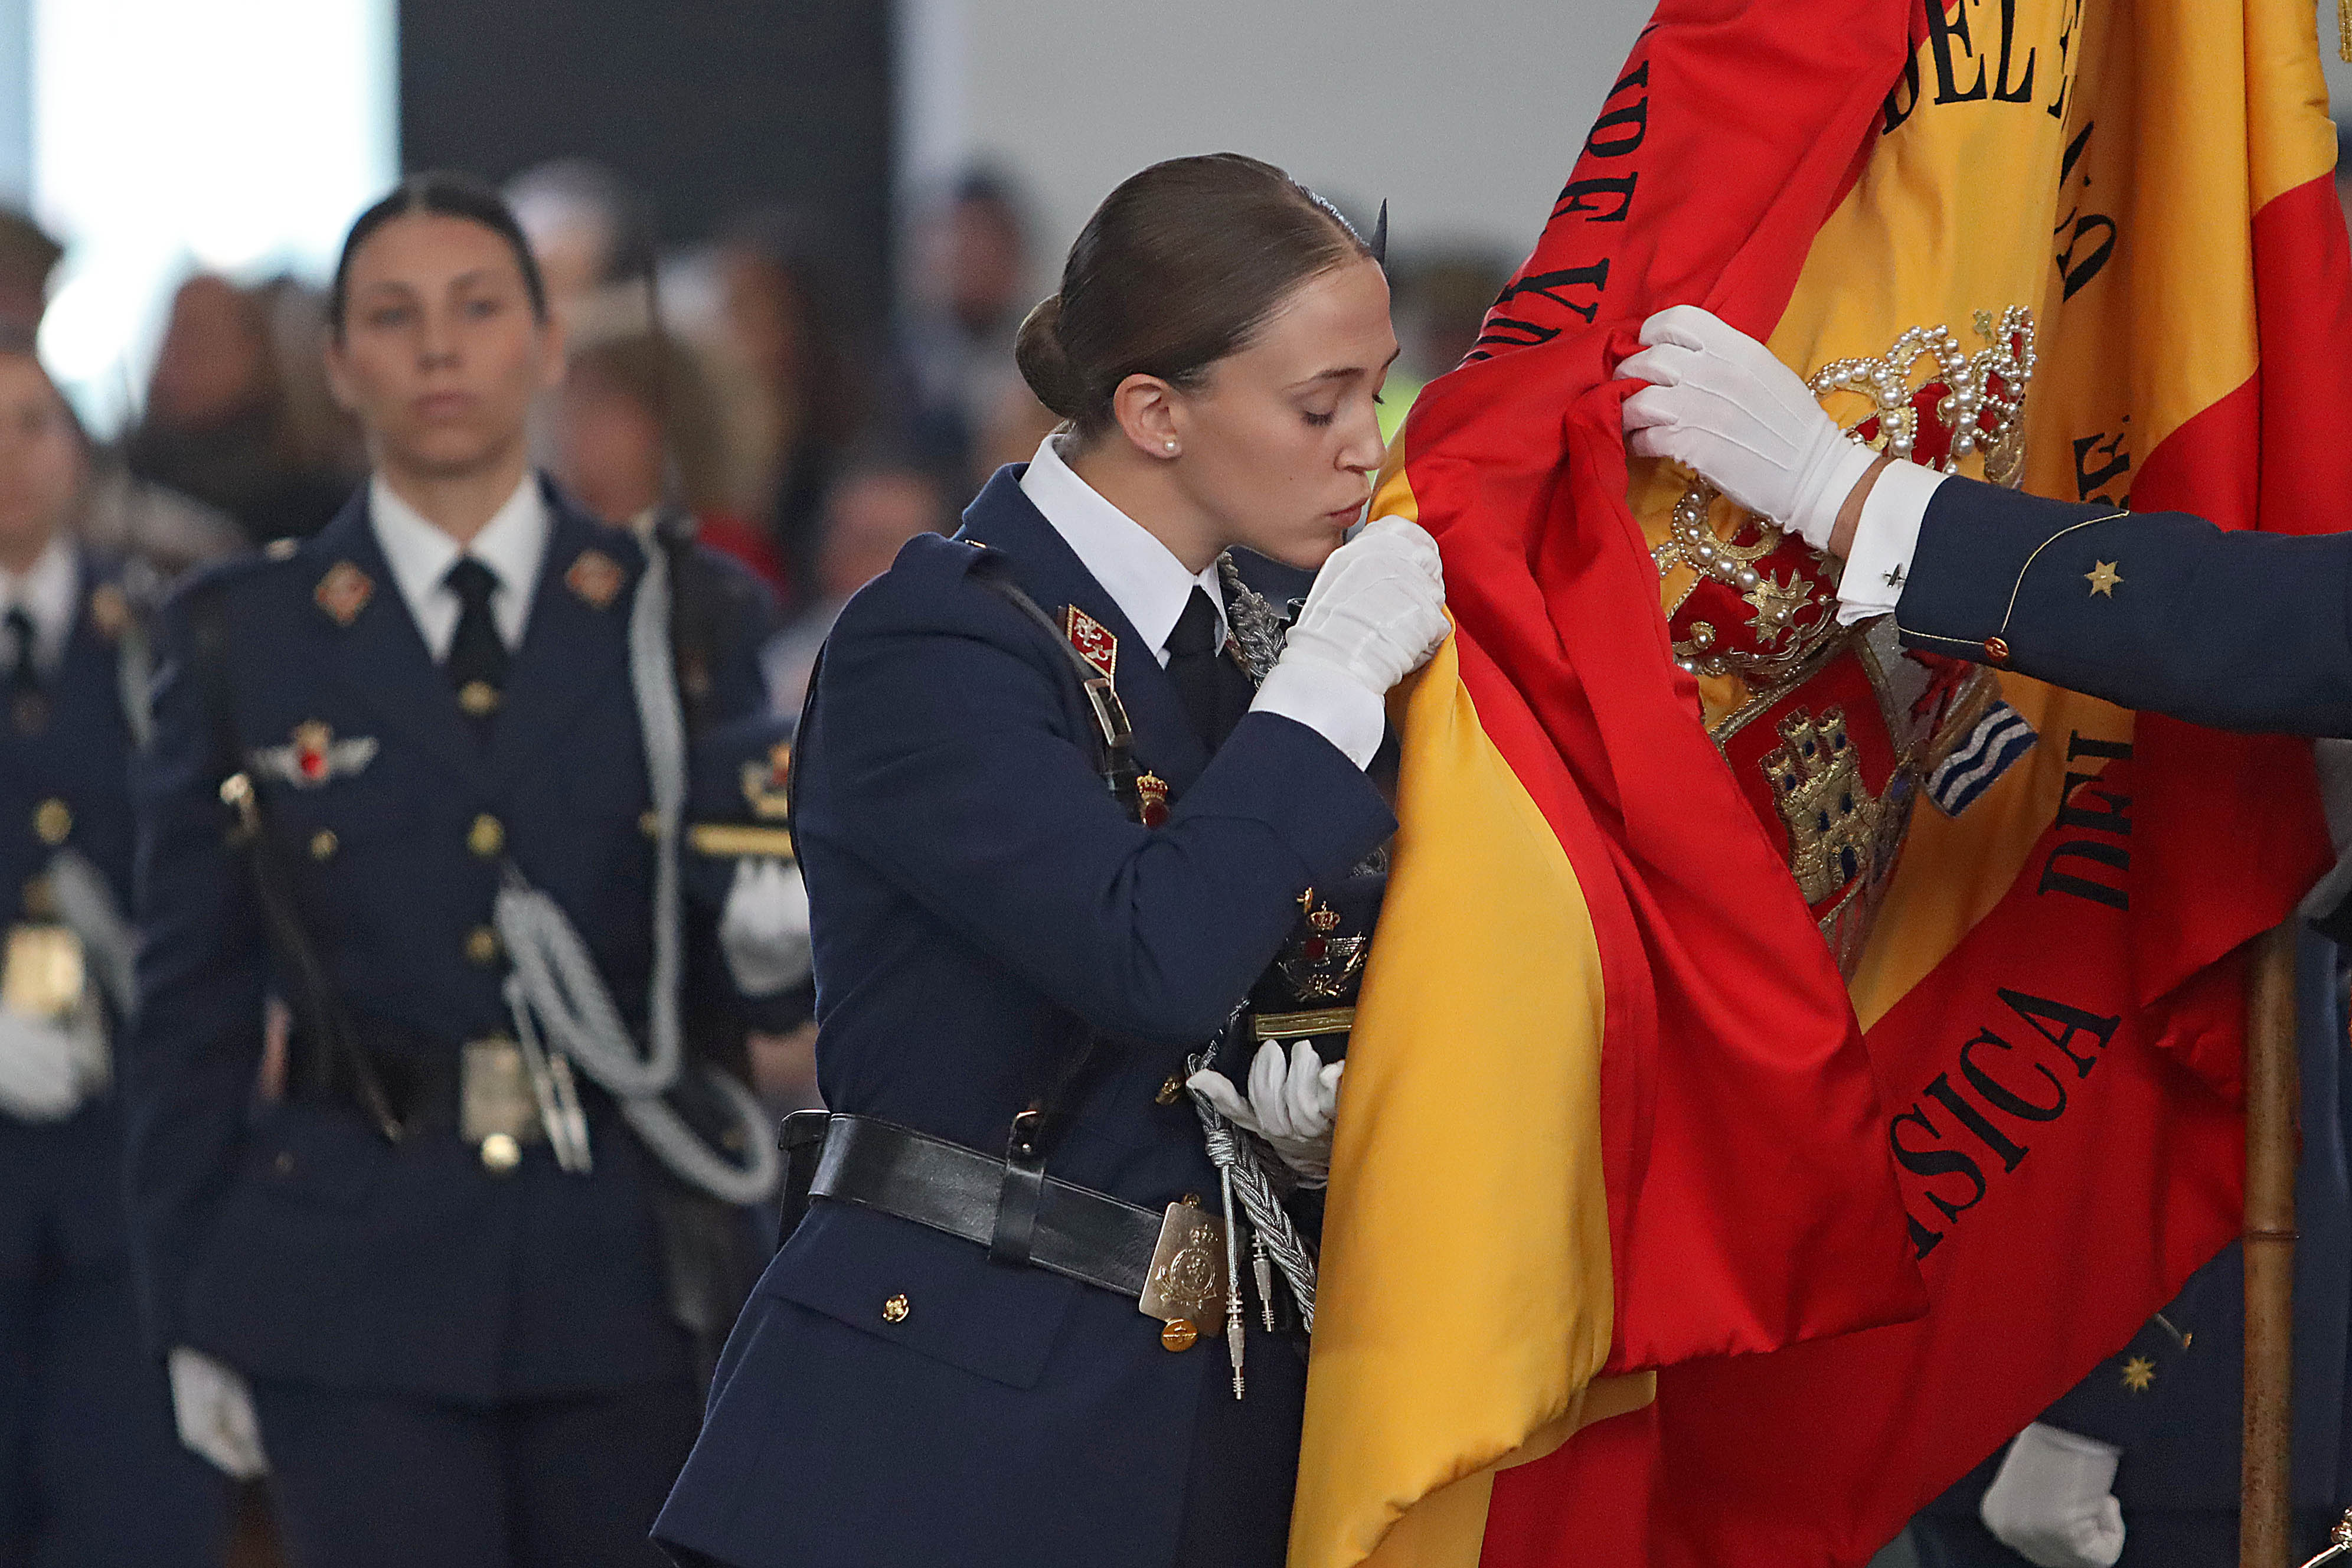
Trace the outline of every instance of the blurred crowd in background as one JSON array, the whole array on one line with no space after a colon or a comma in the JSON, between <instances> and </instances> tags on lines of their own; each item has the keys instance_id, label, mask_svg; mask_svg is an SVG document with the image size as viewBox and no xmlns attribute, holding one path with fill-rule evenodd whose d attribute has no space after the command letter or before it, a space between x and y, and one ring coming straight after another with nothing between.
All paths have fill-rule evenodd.
<instances>
[{"instance_id":1,"label":"blurred crowd in background","mask_svg":"<svg viewBox=\"0 0 2352 1568\"><path fill-rule=\"evenodd\" d=\"M539 165L509 181L506 190L541 260L568 345L568 375L539 414L539 462L586 508L616 524L646 524L663 507L690 514L704 541L742 560L774 589L786 618L768 661L775 702L796 710L814 656L840 605L919 531L952 530L961 509L999 465L1025 460L1055 423L1021 382L1011 352L1021 319L1051 286L1059 258L1039 256L1018 184L995 171L971 170L925 203L910 236L905 298L879 310L826 264L827 237L819 219L781 207L741 211L692 246L658 246L640 196L601 165L572 159ZM356 429L333 405L320 363L325 321L320 290L290 276L248 285L199 271L179 284L134 419L92 459L84 533L171 576L193 563L318 530L343 505L368 466ZM1393 425L1423 381L1459 362L1507 273L1507 258L1449 253L1403 266L1394 279L1402 354L1386 405ZM23 216L0 213L0 328L35 331L61 247ZM889 324L864 334L845 324L864 319Z\"/></svg>"}]
</instances>

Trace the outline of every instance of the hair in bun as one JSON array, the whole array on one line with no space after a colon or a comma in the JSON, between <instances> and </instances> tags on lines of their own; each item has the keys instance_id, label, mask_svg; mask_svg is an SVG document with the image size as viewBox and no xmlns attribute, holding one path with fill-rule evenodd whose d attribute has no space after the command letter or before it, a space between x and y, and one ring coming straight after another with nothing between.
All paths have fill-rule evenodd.
<instances>
[{"instance_id":1,"label":"hair in bun","mask_svg":"<svg viewBox=\"0 0 2352 1568\"><path fill-rule=\"evenodd\" d=\"M1019 332L1015 357L1025 380L1044 405L1090 437L1115 423L1112 397L1127 377L1147 374L1181 388L1197 385L1215 362L1245 346L1297 287L1324 272L1374 253L1331 207L1274 165L1237 153L1178 158L1152 165L1118 185L1091 216L1068 254L1059 292L1032 310Z\"/></svg>"},{"instance_id":2,"label":"hair in bun","mask_svg":"<svg viewBox=\"0 0 2352 1568\"><path fill-rule=\"evenodd\" d=\"M1063 300L1057 293L1038 303L1027 315L1019 331L1014 350L1016 363L1031 390L1045 408L1066 420L1076 421L1082 418L1087 405L1087 390L1083 378L1070 361L1057 331Z\"/></svg>"}]
</instances>

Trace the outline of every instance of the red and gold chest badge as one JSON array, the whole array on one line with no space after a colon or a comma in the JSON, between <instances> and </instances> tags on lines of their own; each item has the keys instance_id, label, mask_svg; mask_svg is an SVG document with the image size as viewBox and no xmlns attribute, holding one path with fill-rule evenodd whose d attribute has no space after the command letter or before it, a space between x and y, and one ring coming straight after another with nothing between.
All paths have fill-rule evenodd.
<instances>
[{"instance_id":1,"label":"red and gold chest badge","mask_svg":"<svg viewBox=\"0 0 2352 1568\"><path fill-rule=\"evenodd\" d=\"M374 591L373 580L362 571L349 561L340 561L334 564L320 581L314 592L314 599L321 610L340 626L349 626L368 604Z\"/></svg>"},{"instance_id":2,"label":"red and gold chest badge","mask_svg":"<svg viewBox=\"0 0 2352 1568\"><path fill-rule=\"evenodd\" d=\"M1170 788L1169 784L1153 773L1147 771L1137 779L1137 789L1141 826L1156 829L1168 820Z\"/></svg>"},{"instance_id":3,"label":"red and gold chest badge","mask_svg":"<svg viewBox=\"0 0 2352 1568\"><path fill-rule=\"evenodd\" d=\"M295 725L287 744L256 750L248 754L249 766L261 777L307 789L321 786L336 777L355 774L364 770L379 750L379 742L372 737L337 738L329 724L312 719Z\"/></svg>"},{"instance_id":4,"label":"red and gold chest badge","mask_svg":"<svg viewBox=\"0 0 2352 1568\"><path fill-rule=\"evenodd\" d=\"M1117 638L1104 626L1076 605L1071 605L1064 610L1064 629L1069 643L1106 679L1114 679L1118 648Z\"/></svg>"},{"instance_id":5,"label":"red and gold chest badge","mask_svg":"<svg viewBox=\"0 0 2352 1568\"><path fill-rule=\"evenodd\" d=\"M607 609L617 596L625 575L619 564L601 551L590 549L577 556L564 575L566 585L583 601L598 610Z\"/></svg>"}]
</instances>

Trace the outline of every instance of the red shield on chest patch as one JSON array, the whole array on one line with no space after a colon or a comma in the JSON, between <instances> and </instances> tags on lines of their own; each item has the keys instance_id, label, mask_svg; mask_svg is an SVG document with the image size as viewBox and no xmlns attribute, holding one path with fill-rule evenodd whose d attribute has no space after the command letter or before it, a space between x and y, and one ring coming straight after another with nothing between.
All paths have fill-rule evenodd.
<instances>
[{"instance_id":1,"label":"red shield on chest patch","mask_svg":"<svg viewBox=\"0 0 2352 1568\"><path fill-rule=\"evenodd\" d=\"M1073 647L1107 679L1114 679L1118 646L1116 637L1097 621L1073 604L1064 611L1064 631Z\"/></svg>"}]
</instances>

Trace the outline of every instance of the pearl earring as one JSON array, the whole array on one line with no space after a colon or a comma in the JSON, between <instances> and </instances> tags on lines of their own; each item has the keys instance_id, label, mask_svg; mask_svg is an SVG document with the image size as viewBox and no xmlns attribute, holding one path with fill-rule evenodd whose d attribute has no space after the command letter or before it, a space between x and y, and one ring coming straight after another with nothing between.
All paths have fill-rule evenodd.
<instances>
[{"instance_id":1,"label":"pearl earring","mask_svg":"<svg viewBox=\"0 0 2352 1568\"><path fill-rule=\"evenodd\" d=\"M1177 442L1171 439L1163 443L1165 450L1172 455L1177 449Z\"/></svg>"}]
</instances>

